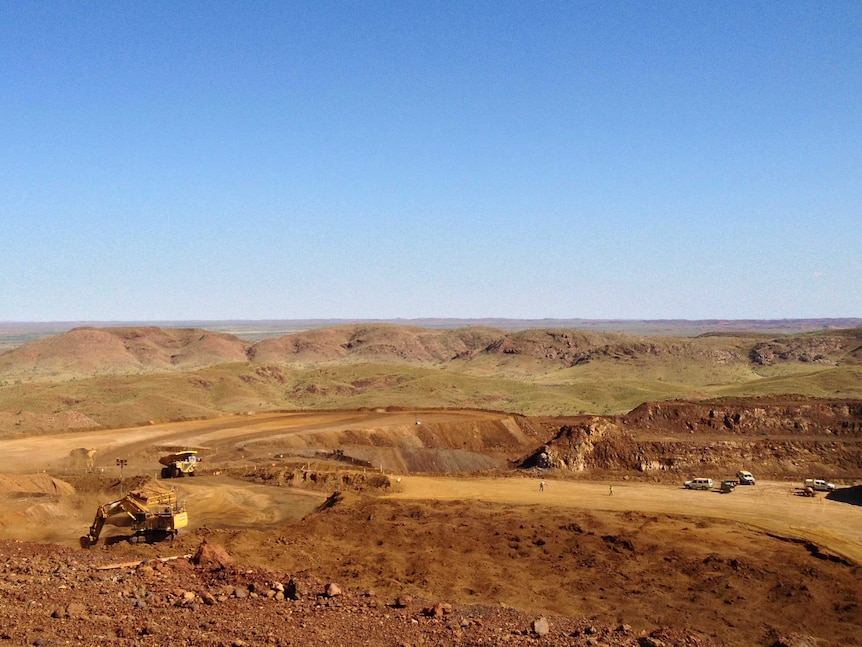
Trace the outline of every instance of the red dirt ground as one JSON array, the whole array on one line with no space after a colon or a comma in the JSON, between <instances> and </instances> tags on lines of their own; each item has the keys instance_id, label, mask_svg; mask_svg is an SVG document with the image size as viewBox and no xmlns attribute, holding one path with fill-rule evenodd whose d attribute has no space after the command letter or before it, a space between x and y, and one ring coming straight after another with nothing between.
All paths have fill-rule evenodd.
<instances>
[{"instance_id":1,"label":"red dirt ground","mask_svg":"<svg viewBox=\"0 0 862 647\"><path fill-rule=\"evenodd\" d=\"M6 465L0 500L0 539L0 608L7 620L0 633L10 644L231 645L428 645L862 645L862 579L857 556L862 545L862 507L850 503L790 496L787 484L766 483L725 495L645 482L616 481L612 497L607 482L551 480L541 493L537 478L389 475L377 486L354 493L351 484L368 483L369 469L335 463L295 462L273 458L274 441L299 452L341 441L344 429L378 429L381 437L408 439L413 413L333 412L229 419L2 441ZM117 455L127 458L124 487L155 472L160 448L186 444L207 449L199 477L172 481L193 520L173 544L135 545L110 540L129 531L122 524L110 523L100 544L89 552L74 547L91 522L96 506L118 496ZM194 554L203 540L227 551L234 565L211 572L184 559L153 563L156 557ZM480 432L476 422L500 420L503 414L447 412L435 422ZM66 462L72 448L98 446L97 473L90 475ZM297 489L262 476L288 467L310 477ZM275 583L288 584L292 578L304 593L299 600L277 600ZM544 615L551 631L540 639L530 623ZM323 596L324 584L335 581L344 589L342 596ZM320 507L337 482L342 493L334 505ZM147 563L100 570L100 566L141 561ZM50 472L37 475L40 459ZM507 452L521 451L513 439Z\"/></svg>"}]
</instances>

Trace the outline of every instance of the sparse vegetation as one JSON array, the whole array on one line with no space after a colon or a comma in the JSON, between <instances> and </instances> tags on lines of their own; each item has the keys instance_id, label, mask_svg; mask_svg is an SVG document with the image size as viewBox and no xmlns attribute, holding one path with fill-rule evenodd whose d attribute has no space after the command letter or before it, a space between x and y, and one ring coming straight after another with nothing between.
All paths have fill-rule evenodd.
<instances>
[{"instance_id":1,"label":"sparse vegetation","mask_svg":"<svg viewBox=\"0 0 862 647\"><path fill-rule=\"evenodd\" d=\"M30 432L67 428L68 421L51 413L82 413L92 425L121 426L145 420L179 420L266 409L286 410L376 407L474 407L533 415L620 414L648 401L796 394L813 397L862 398L862 365L859 361L862 329L830 331L766 338L762 333L684 337L648 337L567 330L510 332L487 328L448 330L432 330L403 326L363 324L304 332L251 345L230 335L199 330L164 330L156 328L81 329L25 344L0 356L0 419L9 419L10 412L21 409L29 415L17 424Z\"/></svg>"}]
</instances>

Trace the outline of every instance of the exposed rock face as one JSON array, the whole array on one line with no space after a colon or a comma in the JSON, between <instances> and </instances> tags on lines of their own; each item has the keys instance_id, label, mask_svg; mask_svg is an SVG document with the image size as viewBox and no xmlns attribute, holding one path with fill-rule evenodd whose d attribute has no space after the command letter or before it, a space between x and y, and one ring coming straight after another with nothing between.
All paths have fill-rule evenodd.
<instances>
[{"instance_id":1,"label":"exposed rock face","mask_svg":"<svg viewBox=\"0 0 862 647\"><path fill-rule=\"evenodd\" d=\"M756 344L749 353L749 358L753 363L766 366L782 362L795 362L812 363L826 365L836 365L849 354L858 358L861 349L858 336L845 334L830 336L797 336L773 340Z\"/></svg>"},{"instance_id":2,"label":"exposed rock face","mask_svg":"<svg viewBox=\"0 0 862 647\"><path fill-rule=\"evenodd\" d=\"M706 434L715 435L716 430L735 436L750 436L779 435L802 436L809 434L824 436L857 436L862 434L862 402L797 400L788 398L771 400L761 399L709 403L677 402L645 403L619 419L622 426L633 431L669 434Z\"/></svg>"},{"instance_id":3,"label":"exposed rock face","mask_svg":"<svg viewBox=\"0 0 862 647\"><path fill-rule=\"evenodd\" d=\"M603 467L608 464L625 464L627 469L636 469L637 463L635 459L636 449L632 440L611 418L590 417L581 424L563 426L556 438L527 460L526 467L533 466L544 468L552 468L580 472L592 467Z\"/></svg>"},{"instance_id":4,"label":"exposed rock face","mask_svg":"<svg viewBox=\"0 0 862 647\"><path fill-rule=\"evenodd\" d=\"M645 403L625 416L603 417L584 417L581 421L561 427L557 435L523 462L522 467L548 468L578 472L593 470L611 470L676 478L680 475L698 473L705 470L723 471L730 476L742 468L753 470L764 476L795 477L812 471L835 478L856 478L862 463L862 402L754 399L745 401L703 403L683 402Z\"/></svg>"}]
</instances>

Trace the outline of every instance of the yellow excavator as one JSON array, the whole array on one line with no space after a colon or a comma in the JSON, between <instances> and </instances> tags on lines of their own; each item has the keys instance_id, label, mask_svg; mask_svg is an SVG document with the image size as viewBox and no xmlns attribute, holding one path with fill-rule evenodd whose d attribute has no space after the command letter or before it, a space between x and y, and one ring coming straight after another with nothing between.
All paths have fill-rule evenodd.
<instances>
[{"instance_id":1,"label":"yellow excavator","mask_svg":"<svg viewBox=\"0 0 862 647\"><path fill-rule=\"evenodd\" d=\"M125 514L132 519L132 528L135 533L127 539L132 543L137 543L143 540L149 542L167 538L174 539L179 529L188 526L188 516L184 507L178 505L176 492L146 487L132 491L121 499L100 506L97 510L94 521L90 527L88 535L80 538L82 547L88 548L96 544L108 518L118 514Z\"/></svg>"},{"instance_id":2,"label":"yellow excavator","mask_svg":"<svg viewBox=\"0 0 862 647\"><path fill-rule=\"evenodd\" d=\"M194 476L197 465L201 459L197 457L197 450L183 450L160 458L158 462L164 466L161 470L161 477L164 479L181 477L186 475L190 476Z\"/></svg>"}]
</instances>

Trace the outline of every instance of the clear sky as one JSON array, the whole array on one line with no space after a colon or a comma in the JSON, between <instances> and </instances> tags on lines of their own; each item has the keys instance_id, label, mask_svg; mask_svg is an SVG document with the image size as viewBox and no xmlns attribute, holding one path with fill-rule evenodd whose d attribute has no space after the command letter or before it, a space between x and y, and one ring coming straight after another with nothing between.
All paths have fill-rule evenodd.
<instances>
[{"instance_id":1,"label":"clear sky","mask_svg":"<svg viewBox=\"0 0 862 647\"><path fill-rule=\"evenodd\" d=\"M0 321L471 317L552 318L773 318L862 316L862 1L580 2L360 1L0 2Z\"/></svg>"}]
</instances>

